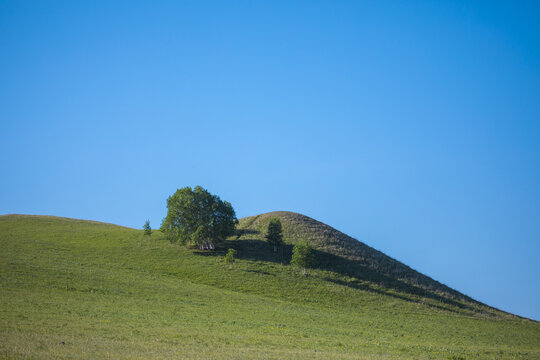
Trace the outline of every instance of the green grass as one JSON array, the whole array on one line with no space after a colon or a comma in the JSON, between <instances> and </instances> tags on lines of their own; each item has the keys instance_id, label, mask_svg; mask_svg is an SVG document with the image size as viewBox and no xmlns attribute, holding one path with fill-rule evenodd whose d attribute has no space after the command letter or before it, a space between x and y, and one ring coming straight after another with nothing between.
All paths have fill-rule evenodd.
<instances>
[{"instance_id":1,"label":"green grass","mask_svg":"<svg viewBox=\"0 0 540 360\"><path fill-rule=\"evenodd\" d=\"M411 282L351 265L351 260L319 250L317 269L310 269L306 277L286 263L288 247L276 255L261 240L261 232L244 219L239 226L246 231L230 239L224 248L210 254L191 250L169 243L156 231L149 240L142 231L94 222L48 217L9 215L0 218L0 358L56 359L61 358L115 359L134 358L235 359L540 359L540 324L504 313L475 302ZM237 248L239 258L230 271L222 259L227 247ZM288 227L285 235L294 243L293 229ZM306 234L298 226L299 237ZM358 274L360 270L368 271L368 275Z\"/></svg>"}]
</instances>

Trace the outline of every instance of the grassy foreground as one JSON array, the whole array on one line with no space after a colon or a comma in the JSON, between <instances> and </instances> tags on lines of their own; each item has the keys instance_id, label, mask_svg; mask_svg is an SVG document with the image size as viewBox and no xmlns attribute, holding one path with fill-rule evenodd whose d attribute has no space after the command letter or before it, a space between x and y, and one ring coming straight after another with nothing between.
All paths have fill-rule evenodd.
<instances>
[{"instance_id":1,"label":"grassy foreground","mask_svg":"<svg viewBox=\"0 0 540 360\"><path fill-rule=\"evenodd\" d=\"M156 231L149 240L141 231L102 223L51 217L7 215L0 218L0 358L12 359L77 359L170 358L193 359L540 359L540 324L497 311L478 304L446 301L409 292L401 293L398 287L388 288L324 268L314 269L305 277L280 258L272 259L273 254L265 255L262 260L253 256L254 251L264 250L263 244L242 240L241 236L233 238L226 245L239 248L239 258L230 271L222 260L223 251L206 254L170 244Z\"/></svg>"}]
</instances>

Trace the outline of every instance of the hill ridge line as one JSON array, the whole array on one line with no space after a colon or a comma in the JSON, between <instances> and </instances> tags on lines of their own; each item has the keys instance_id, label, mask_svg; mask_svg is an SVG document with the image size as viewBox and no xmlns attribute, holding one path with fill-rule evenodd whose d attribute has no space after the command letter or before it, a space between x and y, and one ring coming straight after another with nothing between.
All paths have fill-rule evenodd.
<instances>
[{"instance_id":1,"label":"hill ridge line","mask_svg":"<svg viewBox=\"0 0 540 360\"><path fill-rule=\"evenodd\" d=\"M0 215L0 218L5 217L22 217L29 218L33 217L38 218L45 218L60 219L72 221L81 221L98 224L107 225L124 228L132 230L138 230L140 229L133 228L128 226L120 225L113 223L87 219L74 218L62 216L51 215L29 214L21 214L12 213Z\"/></svg>"}]
</instances>

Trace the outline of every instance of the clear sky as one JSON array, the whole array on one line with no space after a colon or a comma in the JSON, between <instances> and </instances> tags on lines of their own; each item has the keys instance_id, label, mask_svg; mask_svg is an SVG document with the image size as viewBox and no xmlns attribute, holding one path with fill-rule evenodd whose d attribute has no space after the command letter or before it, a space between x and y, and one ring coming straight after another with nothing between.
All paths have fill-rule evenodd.
<instances>
[{"instance_id":1,"label":"clear sky","mask_svg":"<svg viewBox=\"0 0 540 360\"><path fill-rule=\"evenodd\" d=\"M141 228L146 218L157 228L166 212L165 199L179 187L200 185L232 203L239 217L277 210L297 211L324 222L474 298L501 309L540 320L540 4L536 1L479 2L409 1L284 1L142 1L0 1L0 213L45 214L97 220Z\"/></svg>"}]
</instances>

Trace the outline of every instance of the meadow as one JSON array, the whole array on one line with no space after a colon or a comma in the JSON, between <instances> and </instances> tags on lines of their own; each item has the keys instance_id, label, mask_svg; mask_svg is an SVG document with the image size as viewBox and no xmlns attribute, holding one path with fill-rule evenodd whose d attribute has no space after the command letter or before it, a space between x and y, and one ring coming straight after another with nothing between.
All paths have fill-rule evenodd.
<instances>
[{"instance_id":1,"label":"meadow","mask_svg":"<svg viewBox=\"0 0 540 360\"><path fill-rule=\"evenodd\" d=\"M149 237L139 230L96 222L44 216L5 215L0 220L0 359L171 359L509 359L540 359L540 323L493 309L441 287L425 290L422 278L416 283L392 279L385 273L376 276L373 269L350 266L351 259L328 253L320 246L319 263L304 276L287 262L295 230L289 226L284 233L290 244L276 254L262 240L254 219L241 220L237 234L214 252L198 251L170 243L157 230ZM231 270L222 260L227 247L238 249L238 257Z\"/></svg>"}]
</instances>

